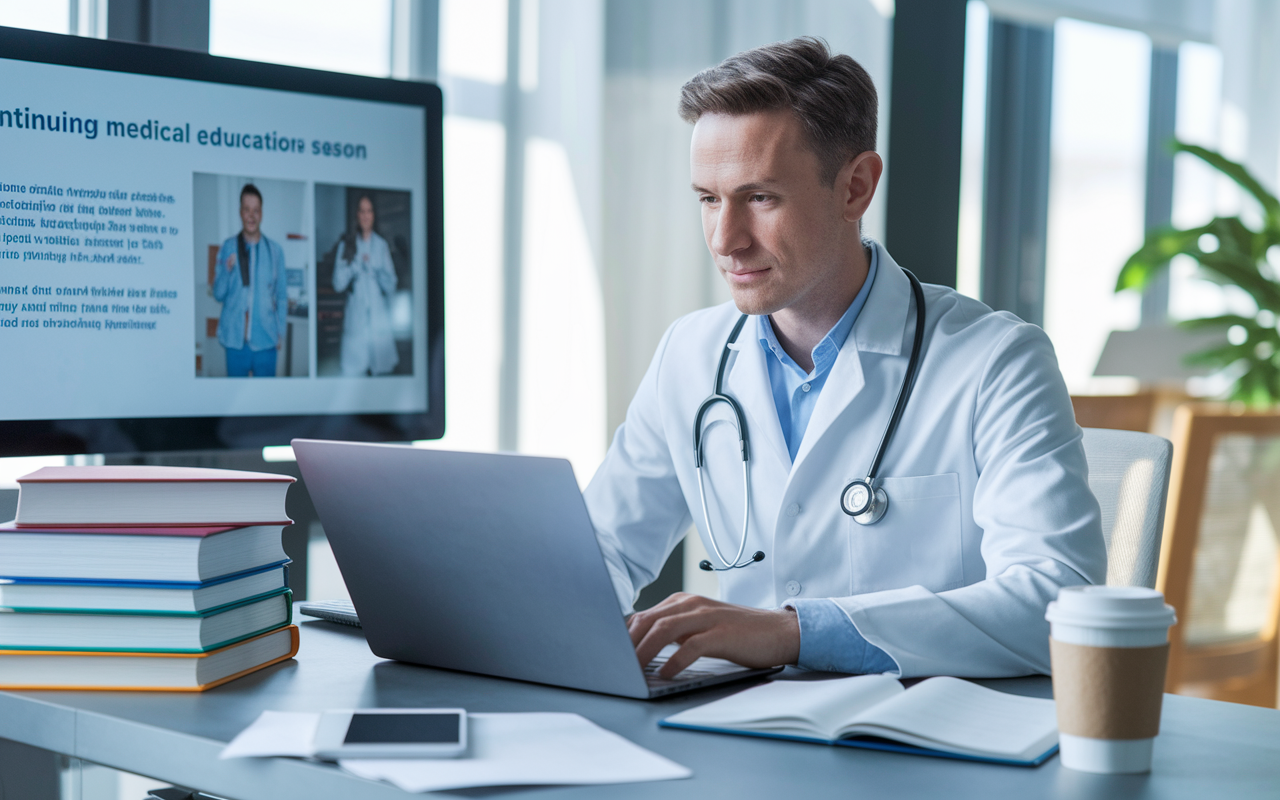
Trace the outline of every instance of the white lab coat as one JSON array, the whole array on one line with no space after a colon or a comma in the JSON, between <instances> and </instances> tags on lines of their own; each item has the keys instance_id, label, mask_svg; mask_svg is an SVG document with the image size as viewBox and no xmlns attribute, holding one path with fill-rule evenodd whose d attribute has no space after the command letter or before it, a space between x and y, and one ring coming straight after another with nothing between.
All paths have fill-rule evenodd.
<instances>
[{"instance_id":1,"label":"white lab coat","mask_svg":"<svg viewBox=\"0 0 1280 800\"><path fill-rule=\"evenodd\" d=\"M344 244L338 244L332 287L339 293L351 287L344 313L341 353L342 374L346 376L378 375L390 373L396 366L399 359L394 339L388 302L396 290L397 278L388 245L381 235L372 232L368 241L356 235L356 251L350 261L342 259Z\"/></svg>"},{"instance_id":2,"label":"white lab coat","mask_svg":"<svg viewBox=\"0 0 1280 800\"><path fill-rule=\"evenodd\" d=\"M903 677L943 674L986 678L1050 672L1046 607L1061 586L1104 582L1107 565L1098 504L1089 488L1082 439L1051 344L1041 329L941 286L925 285L927 323L918 381L879 471L890 500L886 515L876 525L859 526L839 508L840 491L852 479L865 477L897 397L910 352L915 320L909 280L878 243L879 268L871 293L826 380L793 465L782 435L754 318L742 329L726 372L725 387L743 406L749 428L751 501L746 555L763 549L765 561L719 574L722 600L749 606L773 608L792 598L834 598L865 638L896 660ZM730 303L684 316L668 329L603 462L584 495L622 605L629 609L639 589L651 582L693 518L706 544L692 446L694 413L711 391L721 350L740 312ZM738 550L743 502L741 461L729 409L721 402L707 415L705 453L711 521L726 559Z\"/></svg>"}]
</instances>

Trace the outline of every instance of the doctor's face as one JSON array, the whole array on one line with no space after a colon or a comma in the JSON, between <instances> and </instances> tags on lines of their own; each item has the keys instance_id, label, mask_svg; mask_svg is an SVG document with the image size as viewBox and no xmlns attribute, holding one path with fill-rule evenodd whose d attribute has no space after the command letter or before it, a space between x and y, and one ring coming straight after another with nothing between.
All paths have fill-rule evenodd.
<instances>
[{"instance_id":1,"label":"doctor's face","mask_svg":"<svg viewBox=\"0 0 1280 800\"><path fill-rule=\"evenodd\" d=\"M366 197L361 197L358 203L357 216L357 222L362 236L366 238L369 236L373 229L375 217L373 206L371 200Z\"/></svg>"},{"instance_id":2,"label":"doctor's face","mask_svg":"<svg viewBox=\"0 0 1280 800\"><path fill-rule=\"evenodd\" d=\"M832 187L822 179L820 162L806 142L800 123L788 110L741 115L704 114L694 127L691 151L692 184L700 202L705 239L717 267L730 288L736 305L744 314L765 315L789 308L803 315L807 308L823 308L849 269L850 253L862 251L858 222L865 205L851 220L847 196L852 164L841 171Z\"/></svg>"},{"instance_id":3,"label":"doctor's face","mask_svg":"<svg viewBox=\"0 0 1280 800\"><path fill-rule=\"evenodd\" d=\"M240 210L243 232L248 236L253 237L258 235L262 216L262 202L256 195L246 193L241 197Z\"/></svg>"}]
</instances>

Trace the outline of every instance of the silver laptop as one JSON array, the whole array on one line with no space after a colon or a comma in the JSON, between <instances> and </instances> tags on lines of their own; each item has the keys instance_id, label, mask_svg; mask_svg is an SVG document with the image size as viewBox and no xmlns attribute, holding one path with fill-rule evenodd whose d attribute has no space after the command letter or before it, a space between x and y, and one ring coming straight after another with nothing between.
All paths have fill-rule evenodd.
<instances>
[{"instance_id":1,"label":"silver laptop","mask_svg":"<svg viewBox=\"0 0 1280 800\"><path fill-rule=\"evenodd\" d=\"M651 698L776 671L750 670L725 660L703 658L669 681L655 675L663 657L641 669L570 463L562 459L502 454L459 453L402 446L294 439L293 449L372 651L382 658L635 698Z\"/></svg>"}]
</instances>

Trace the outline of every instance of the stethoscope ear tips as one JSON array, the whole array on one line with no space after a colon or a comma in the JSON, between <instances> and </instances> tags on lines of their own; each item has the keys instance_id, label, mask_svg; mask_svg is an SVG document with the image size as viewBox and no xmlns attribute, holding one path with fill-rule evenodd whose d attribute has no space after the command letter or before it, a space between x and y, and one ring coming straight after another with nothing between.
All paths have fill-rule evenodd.
<instances>
[{"instance_id":1,"label":"stethoscope ear tips","mask_svg":"<svg viewBox=\"0 0 1280 800\"><path fill-rule=\"evenodd\" d=\"M765 560L765 555L763 551L756 551L747 563L729 565L718 569L714 567L709 560L702 560L698 565L701 570L706 571L724 571L749 566L750 564L759 562Z\"/></svg>"}]
</instances>

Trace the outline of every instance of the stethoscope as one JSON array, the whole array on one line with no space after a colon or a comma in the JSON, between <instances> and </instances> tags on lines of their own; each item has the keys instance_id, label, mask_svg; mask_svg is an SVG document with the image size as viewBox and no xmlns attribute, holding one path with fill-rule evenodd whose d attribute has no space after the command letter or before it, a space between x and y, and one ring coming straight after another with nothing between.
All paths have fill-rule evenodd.
<instances>
[{"instance_id":1,"label":"stethoscope","mask_svg":"<svg viewBox=\"0 0 1280 800\"><path fill-rule=\"evenodd\" d=\"M724 571L745 567L765 559L764 551L757 551L746 560L741 560L747 543L750 504L749 461L749 445L745 415L737 400L723 391L723 380L731 349L749 316L744 314L736 322L721 353L712 394L701 403L695 416L694 441L694 458L704 523L713 552L723 567L714 567L708 559L700 562L699 567L706 571ZM703 418L715 404L725 402L732 410L736 420L742 463L744 491L744 508L740 546L732 561L726 559L720 551L709 517L703 477ZM876 476L887 447L899 424L917 375L925 328L925 300L920 282L910 271L903 269L911 284L917 310L915 332L910 356L897 401L866 477L851 481L841 492L840 503L843 511L861 525L870 525L879 521L887 511L889 499L884 487L876 487Z\"/></svg>"}]
</instances>

